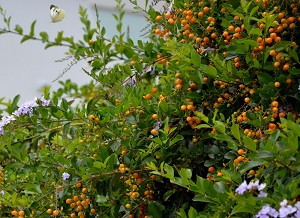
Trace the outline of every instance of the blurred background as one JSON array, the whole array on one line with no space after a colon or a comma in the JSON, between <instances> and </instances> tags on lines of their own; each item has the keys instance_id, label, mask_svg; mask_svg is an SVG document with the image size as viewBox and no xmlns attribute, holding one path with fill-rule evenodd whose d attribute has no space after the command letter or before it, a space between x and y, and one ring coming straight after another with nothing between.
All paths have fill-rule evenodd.
<instances>
[{"instance_id":1,"label":"blurred background","mask_svg":"<svg viewBox=\"0 0 300 218\"><path fill-rule=\"evenodd\" d=\"M65 53L68 49L64 47L54 47L44 50L45 45L38 41L34 41L30 40L20 44L21 37L13 34L0 34L0 98L5 97L5 102L19 94L21 95L20 103L42 96L39 91L43 85L51 85L51 90L55 90L59 86L58 81L52 82L67 66L69 62L57 62L55 61L66 57ZM31 23L36 19L36 37L42 31L48 32L50 39L54 39L58 31L64 31L64 36L73 36L75 40L82 40L83 31L78 12L80 5L88 9L88 15L93 25L96 20L94 6L96 2L100 15L101 25L106 28L107 39L116 34L116 22L112 15L115 11L114 8L117 3L113 0L50 0L28 0L24 1L14 0L0 0L0 6L6 11L6 15L12 17L11 22L11 28L18 24L22 27L25 34L29 33ZM146 23L145 15L140 13L134 13L133 6L128 0L124 0L126 13L124 18L123 31L130 27L130 38L134 40L142 39L140 31L145 27ZM82 72L82 67L87 68L88 66L86 62L82 61L72 67L60 80L64 81L70 79L80 85L88 82L91 80L86 74ZM63 21L56 23L51 23L50 12L50 4L55 4L66 11L66 16ZM0 28L5 27L2 17L0 23ZM144 1L139 1L141 5L145 5Z\"/></svg>"}]
</instances>

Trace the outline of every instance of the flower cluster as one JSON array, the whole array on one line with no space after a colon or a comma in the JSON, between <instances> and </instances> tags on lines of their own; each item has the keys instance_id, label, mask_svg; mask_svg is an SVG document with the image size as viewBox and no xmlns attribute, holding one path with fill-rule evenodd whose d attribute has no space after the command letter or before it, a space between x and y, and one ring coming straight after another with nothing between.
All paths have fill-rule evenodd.
<instances>
[{"instance_id":1,"label":"flower cluster","mask_svg":"<svg viewBox=\"0 0 300 218\"><path fill-rule=\"evenodd\" d=\"M27 115L32 116L33 114L33 109L39 106L37 97L36 99L35 97L34 100L28 101L21 105L17 110L12 113L12 115L2 117L2 118L0 121L0 134L3 135L4 133L4 126L17 119L16 118L16 117L20 117L22 115ZM50 100L46 100L43 96L42 98L41 96L40 101L43 107L45 107L49 105L50 104Z\"/></svg>"},{"instance_id":2,"label":"flower cluster","mask_svg":"<svg viewBox=\"0 0 300 218\"><path fill-rule=\"evenodd\" d=\"M289 205L287 200L285 199L280 203L280 207L278 211L270 206L269 204L266 205L260 210L256 216L256 218L268 218L270 217L275 218L279 217L281 218L290 217L299 218L300 216L300 204L299 200L294 206Z\"/></svg>"},{"instance_id":3,"label":"flower cluster","mask_svg":"<svg viewBox=\"0 0 300 218\"><path fill-rule=\"evenodd\" d=\"M248 185L246 181L245 181L236 188L235 192L238 194L244 194L244 192L249 191L258 190L259 192L258 197L267 197L267 192L266 194L263 190L266 186L266 184L265 183L259 184L259 182L258 180L254 182L251 181Z\"/></svg>"}]
</instances>

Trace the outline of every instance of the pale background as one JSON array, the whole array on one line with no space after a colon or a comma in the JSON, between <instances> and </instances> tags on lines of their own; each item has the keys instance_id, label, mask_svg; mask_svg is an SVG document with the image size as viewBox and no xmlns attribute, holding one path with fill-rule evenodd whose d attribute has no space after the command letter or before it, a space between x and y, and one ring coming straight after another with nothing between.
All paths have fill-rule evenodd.
<instances>
[{"instance_id":1,"label":"pale background","mask_svg":"<svg viewBox=\"0 0 300 218\"><path fill-rule=\"evenodd\" d=\"M0 98L5 97L5 101L12 99L16 94L21 94L21 99L20 103L42 95L38 90L44 85L51 85L51 90L55 90L59 86L58 81L51 83L63 70L68 64L68 62L54 62L65 57L66 47L54 47L44 50L44 44L38 41L30 41L20 44L21 37L11 34L0 34ZM64 31L64 36L74 36L74 38L82 40L83 33L82 28L83 26L80 21L78 11L80 5L88 9L89 18L95 28L94 22L96 18L94 10L94 4L97 3L100 14L101 25L106 27L107 36L108 38L116 34L116 23L112 15L117 12L114 10L115 4L115 0L48 0L0 0L0 6L6 10L6 14L12 16L11 25L12 30L16 23L23 27L24 33L29 33L32 21L37 20L36 25L36 37L42 31L48 32L50 39L54 39L58 31ZM141 38L141 30L145 27L146 23L144 15L140 13L133 13L132 9L133 7L129 1L125 0L127 14L125 14L123 27L125 31L128 25L130 28L130 37L135 41ZM78 63L60 79L64 81L70 79L80 85L89 82L91 79L81 71L82 67L88 68L88 64L83 61ZM51 4L57 5L66 11L66 17L62 22L56 23L51 23L49 12ZM2 18L0 21L0 28L5 27Z\"/></svg>"}]
</instances>

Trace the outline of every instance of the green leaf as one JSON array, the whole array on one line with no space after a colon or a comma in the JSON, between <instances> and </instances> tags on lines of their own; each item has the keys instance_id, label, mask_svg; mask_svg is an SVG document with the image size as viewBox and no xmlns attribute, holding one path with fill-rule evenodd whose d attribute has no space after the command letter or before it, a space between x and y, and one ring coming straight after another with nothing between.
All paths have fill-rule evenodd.
<instances>
[{"instance_id":1,"label":"green leaf","mask_svg":"<svg viewBox=\"0 0 300 218\"><path fill-rule=\"evenodd\" d=\"M171 179L171 180L174 179L174 171L173 167L169 166L171 165L165 164L164 163L164 167L163 167L166 172L164 175L164 177Z\"/></svg>"},{"instance_id":2,"label":"green leaf","mask_svg":"<svg viewBox=\"0 0 300 218\"><path fill-rule=\"evenodd\" d=\"M193 49L192 51L191 49L191 55L192 65L193 63L196 67L200 67L201 63L201 58L199 54Z\"/></svg>"},{"instance_id":3,"label":"green leaf","mask_svg":"<svg viewBox=\"0 0 300 218\"><path fill-rule=\"evenodd\" d=\"M177 142L182 140L185 138L181 135L176 135L176 137L170 142L169 146L171 146Z\"/></svg>"},{"instance_id":4,"label":"green leaf","mask_svg":"<svg viewBox=\"0 0 300 218\"><path fill-rule=\"evenodd\" d=\"M261 72L263 73L259 73L257 77L258 77L259 82L263 84L274 83L274 81L273 77L268 74L269 73L265 73Z\"/></svg>"},{"instance_id":5,"label":"green leaf","mask_svg":"<svg viewBox=\"0 0 300 218\"><path fill-rule=\"evenodd\" d=\"M35 29L33 28L35 28L36 20L31 24L30 30L30 34L29 35L31 38L34 37L34 33Z\"/></svg>"},{"instance_id":6,"label":"green leaf","mask_svg":"<svg viewBox=\"0 0 300 218\"><path fill-rule=\"evenodd\" d=\"M224 123L219 121L215 121L215 126L218 131L222 133L225 133L225 124Z\"/></svg>"},{"instance_id":7,"label":"green leaf","mask_svg":"<svg viewBox=\"0 0 300 218\"><path fill-rule=\"evenodd\" d=\"M154 201L150 201L148 205L148 216L157 217L162 217L162 211L165 210L165 207L158 202Z\"/></svg>"},{"instance_id":8,"label":"green leaf","mask_svg":"<svg viewBox=\"0 0 300 218\"><path fill-rule=\"evenodd\" d=\"M258 28L254 28L250 30L248 34L251 35L252 34L253 35L262 36L262 32L261 29Z\"/></svg>"},{"instance_id":9,"label":"green leaf","mask_svg":"<svg viewBox=\"0 0 300 218\"><path fill-rule=\"evenodd\" d=\"M289 51L289 55L293 58L299 63L299 57L296 51L296 47L292 47Z\"/></svg>"},{"instance_id":10,"label":"green leaf","mask_svg":"<svg viewBox=\"0 0 300 218\"><path fill-rule=\"evenodd\" d=\"M232 124L231 129L231 133L236 139L240 141L240 137L239 124Z\"/></svg>"},{"instance_id":11,"label":"green leaf","mask_svg":"<svg viewBox=\"0 0 300 218\"><path fill-rule=\"evenodd\" d=\"M184 186L188 186L189 184L189 180L191 179L192 175L192 171L189 169L188 169L183 168L178 171L178 172L182 180L182 182Z\"/></svg>"},{"instance_id":12,"label":"green leaf","mask_svg":"<svg viewBox=\"0 0 300 218\"><path fill-rule=\"evenodd\" d=\"M256 144L253 139L249 138L251 137L245 136L247 137L244 137L243 141L247 149L251 150L252 151L256 151Z\"/></svg>"},{"instance_id":13,"label":"green leaf","mask_svg":"<svg viewBox=\"0 0 300 218\"><path fill-rule=\"evenodd\" d=\"M263 164L263 161L251 161L247 162L241 165L238 170L240 170L238 171L242 174L251 169L255 167L259 166Z\"/></svg>"},{"instance_id":14,"label":"green leaf","mask_svg":"<svg viewBox=\"0 0 300 218\"><path fill-rule=\"evenodd\" d=\"M197 211L191 206L188 212L188 217L191 218L197 218Z\"/></svg>"},{"instance_id":15,"label":"green leaf","mask_svg":"<svg viewBox=\"0 0 300 218\"><path fill-rule=\"evenodd\" d=\"M48 33L46 32L40 32L40 36L41 36L43 42L48 42L49 40Z\"/></svg>"},{"instance_id":16,"label":"green leaf","mask_svg":"<svg viewBox=\"0 0 300 218\"><path fill-rule=\"evenodd\" d=\"M21 26L17 24L15 27L15 31L19 33L21 36L23 34L23 30Z\"/></svg>"},{"instance_id":17,"label":"green leaf","mask_svg":"<svg viewBox=\"0 0 300 218\"><path fill-rule=\"evenodd\" d=\"M223 193L229 193L230 191L227 185L223 182L216 182L215 184L214 182L214 186L213 184L215 190L219 193L225 194Z\"/></svg>"}]
</instances>

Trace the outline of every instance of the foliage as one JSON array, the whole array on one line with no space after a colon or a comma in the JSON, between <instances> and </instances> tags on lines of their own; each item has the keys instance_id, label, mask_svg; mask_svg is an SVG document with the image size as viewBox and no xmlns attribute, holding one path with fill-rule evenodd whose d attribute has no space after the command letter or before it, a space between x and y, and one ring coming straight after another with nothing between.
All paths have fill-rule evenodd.
<instances>
[{"instance_id":1,"label":"foliage","mask_svg":"<svg viewBox=\"0 0 300 218\"><path fill-rule=\"evenodd\" d=\"M0 131L4 131L0 141L1 184L1 217L16 215L20 217L169 217L246 217L263 216L268 207L269 217L297 217L300 191L299 184L300 159L298 149L300 132L298 115L299 111L299 33L297 29L299 24L298 1L242 0L217 1L177 0L168 3L159 11L154 9L155 1L146 1L144 7L132 1L135 8L147 14L149 25L147 40L132 41L122 29L123 7L121 0L117 0L117 12L114 16L119 34L111 39L105 37L106 32L98 18L94 28L89 20L85 9L79 8L80 19L84 26L83 41L74 42L73 37L65 37L61 31L52 42L45 31L36 36L34 20L27 35L18 24L13 30L10 25L11 18L1 11L6 27L0 29L1 34L13 33L22 36L21 42L28 40L39 40L46 44L45 48L53 46L68 46L74 64L81 60L88 61L93 69L82 71L92 77L92 83L80 87L70 81L60 82L63 87L56 91L44 90L44 96L49 102L42 98L18 107L18 96L6 107L5 112L12 116L3 115ZM118 61L112 68L107 64ZM72 68L68 67L58 78ZM22 115L15 113L26 110Z\"/></svg>"}]
</instances>

